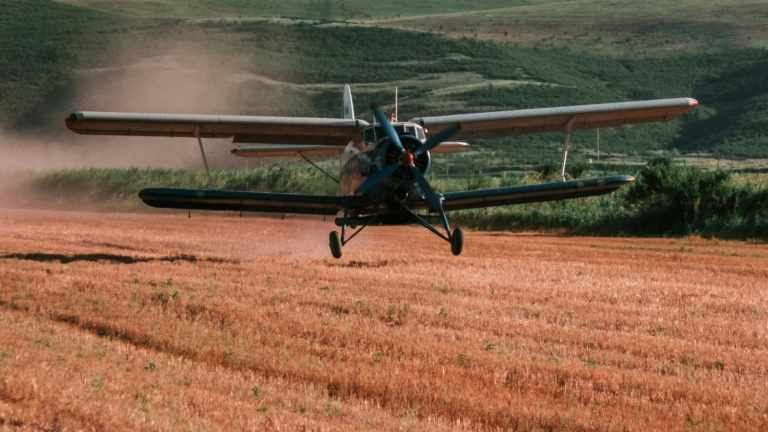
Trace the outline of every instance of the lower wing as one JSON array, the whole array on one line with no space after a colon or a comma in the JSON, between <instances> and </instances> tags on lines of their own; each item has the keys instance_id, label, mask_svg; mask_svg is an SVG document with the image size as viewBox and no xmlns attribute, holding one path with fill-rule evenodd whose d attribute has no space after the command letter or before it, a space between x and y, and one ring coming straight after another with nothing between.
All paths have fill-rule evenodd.
<instances>
[{"instance_id":1,"label":"lower wing","mask_svg":"<svg viewBox=\"0 0 768 432\"><path fill-rule=\"evenodd\" d=\"M631 176L612 176L609 177L548 183L497 188L447 193L443 194L443 207L445 211L479 208L559 200L601 195L610 193L622 186L630 183L636 180Z\"/></svg>"},{"instance_id":2,"label":"lower wing","mask_svg":"<svg viewBox=\"0 0 768 432\"><path fill-rule=\"evenodd\" d=\"M343 210L348 203L351 208L360 206L359 197L349 196L330 196L275 193L228 191L169 188L148 188L139 192L139 196L148 206L162 208L206 210L241 211L330 215L336 215L338 211Z\"/></svg>"}]
</instances>

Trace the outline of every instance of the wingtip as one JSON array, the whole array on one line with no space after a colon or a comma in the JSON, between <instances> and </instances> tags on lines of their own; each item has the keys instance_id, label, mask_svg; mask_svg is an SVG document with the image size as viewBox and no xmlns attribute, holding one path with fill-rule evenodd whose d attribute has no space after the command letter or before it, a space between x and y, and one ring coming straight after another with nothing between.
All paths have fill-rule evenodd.
<instances>
[{"instance_id":1,"label":"wingtip","mask_svg":"<svg viewBox=\"0 0 768 432\"><path fill-rule=\"evenodd\" d=\"M68 129L72 130L72 127L77 120L77 116L74 112L67 117L65 119L65 123Z\"/></svg>"},{"instance_id":2,"label":"wingtip","mask_svg":"<svg viewBox=\"0 0 768 432\"><path fill-rule=\"evenodd\" d=\"M693 107L697 106L699 104L698 100L697 100L693 98L689 98L689 105Z\"/></svg>"}]
</instances>

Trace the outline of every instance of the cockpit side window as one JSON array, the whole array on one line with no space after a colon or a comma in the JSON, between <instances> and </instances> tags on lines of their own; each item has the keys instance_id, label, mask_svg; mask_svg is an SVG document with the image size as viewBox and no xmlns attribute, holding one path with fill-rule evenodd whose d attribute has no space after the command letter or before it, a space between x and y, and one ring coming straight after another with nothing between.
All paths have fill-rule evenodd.
<instances>
[{"instance_id":1,"label":"cockpit side window","mask_svg":"<svg viewBox=\"0 0 768 432\"><path fill-rule=\"evenodd\" d=\"M374 145L377 141L375 128L371 127L365 130L364 135L364 141L367 143L374 143Z\"/></svg>"},{"instance_id":2,"label":"cockpit side window","mask_svg":"<svg viewBox=\"0 0 768 432\"><path fill-rule=\"evenodd\" d=\"M381 126L374 126L367 128L364 132L364 142L371 144L376 144L386 138L386 133ZM421 127L400 125L393 125L395 130L398 135L406 134L414 136L422 141L426 138L423 130Z\"/></svg>"}]
</instances>

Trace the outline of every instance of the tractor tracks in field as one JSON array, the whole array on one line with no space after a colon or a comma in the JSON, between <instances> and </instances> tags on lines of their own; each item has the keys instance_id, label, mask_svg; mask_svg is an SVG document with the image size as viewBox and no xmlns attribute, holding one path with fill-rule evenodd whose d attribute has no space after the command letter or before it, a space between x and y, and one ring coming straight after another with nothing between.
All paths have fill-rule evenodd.
<instances>
[{"instance_id":1,"label":"tractor tracks in field","mask_svg":"<svg viewBox=\"0 0 768 432\"><path fill-rule=\"evenodd\" d=\"M113 264L129 264L155 262L173 262L182 261L193 263L207 262L220 264L225 263L232 263L236 264L240 262L239 260L228 259L213 257L198 258L194 255L183 254L161 257L143 257L113 254L103 253L79 254L66 255L62 254L31 252L33 253L16 253L0 255L0 259L6 259L27 260L41 262L56 262L64 264L81 261L94 262L107 261Z\"/></svg>"}]
</instances>

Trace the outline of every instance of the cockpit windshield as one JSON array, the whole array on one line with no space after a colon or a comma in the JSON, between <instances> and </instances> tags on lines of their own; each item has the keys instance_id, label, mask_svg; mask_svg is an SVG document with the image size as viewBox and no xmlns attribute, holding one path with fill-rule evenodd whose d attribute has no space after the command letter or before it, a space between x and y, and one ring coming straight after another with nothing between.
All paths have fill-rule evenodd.
<instances>
[{"instance_id":1,"label":"cockpit windshield","mask_svg":"<svg viewBox=\"0 0 768 432\"><path fill-rule=\"evenodd\" d=\"M364 141L368 143L377 143L388 136L386 134L382 126L376 125L367 128L364 133ZM422 128L412 124L409 125L397 124L393 126L397 134L401 135L405 134L414 136L421 140L426 139Z\"/></svg>"}]
</instances>

